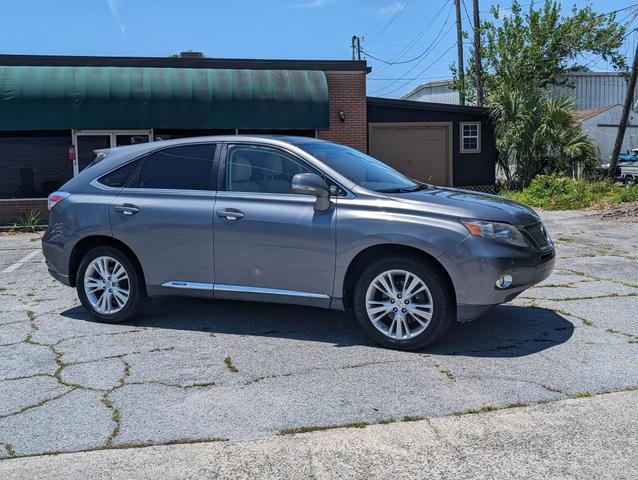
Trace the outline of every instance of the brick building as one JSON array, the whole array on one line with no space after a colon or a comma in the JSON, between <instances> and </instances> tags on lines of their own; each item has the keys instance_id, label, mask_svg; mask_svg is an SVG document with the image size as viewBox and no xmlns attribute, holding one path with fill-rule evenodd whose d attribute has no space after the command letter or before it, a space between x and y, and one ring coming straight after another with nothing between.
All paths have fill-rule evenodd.
<instances>
[{"instance_id":1,"label":"brick building","mask_svg":"<svg viewBox=\"0 0 638 480\"><path fill-rule=\"evenodd\" d=\"M94 150L142 142L199 135L255 133L275 133L312 136L348 145L363 151L367 151L367 130L365 77L369 70L365 61L249 60L194 58L96 57L0 55L0 203L0 224L10 223L31 209L39 209L46 219L46 197L93 160Z\"/></svg>"},{"instance_id":2,"label":"brick building","mask_svg":"<svg viewBox=\"0 0 638 480\"><path fill-rule=\"evenodd\" d=\"M137 143L192 136L242 134L285 134L315 137L347 145L376 157L415 179L430 183L488 191L493 191L496 153L493 129L487 110L470 107L366 97L366 75L370 70L364 61L214 59L198 57L158 58L0 55L0 225L11 224L32 209L40 210L42 219L47 219L46 197L94 160L96 150Z\"/></svg>"}]
</instances>

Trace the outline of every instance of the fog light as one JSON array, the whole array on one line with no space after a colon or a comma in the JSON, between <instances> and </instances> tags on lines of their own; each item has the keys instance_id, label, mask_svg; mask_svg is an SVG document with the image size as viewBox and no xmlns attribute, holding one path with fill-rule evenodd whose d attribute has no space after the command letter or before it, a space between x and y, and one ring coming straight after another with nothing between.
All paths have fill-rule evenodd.
<instances>
[{"instance_id":1,"label":"fog light","mask_svg":"<svg viewBox=\"0 0 638 480\"><path fill-rule=\"evenodd\" d=\"M502 275L496 282L496 287L500 289L506 289L511 286L512 282L512 276L507 274L506 275Z\"/></svg>"}]
</instances>

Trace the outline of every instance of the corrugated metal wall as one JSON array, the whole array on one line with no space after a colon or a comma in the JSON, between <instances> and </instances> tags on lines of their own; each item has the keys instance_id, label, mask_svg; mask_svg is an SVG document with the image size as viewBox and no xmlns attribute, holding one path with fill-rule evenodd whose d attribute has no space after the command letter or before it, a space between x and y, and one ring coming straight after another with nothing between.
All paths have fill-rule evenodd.
<instances>
[{"instance_id":1,"label":"corrugated metal wall","mask_svg":"<svg viewBox=\"0 0 638 480\"><path fill-rule=\"evenodd\" d=\"M428 102L459 105L459 95L458 91L452 90L446 85L440 85L436 86L429 86L419 90L408 96L401 98L407 100Z\"/></svg>"},{"instance_id":2,"label":"corrugated metal wall","mask_svg":"<svg viewBox=\"0 0 638 480\"><path fill-rule=\"evenodd\" d=\"M549 86L550 92L556 95L563 93L576 98L576 110L586 110L608 105L624 103L626 92L627 84L624 78L615 73L592 73L591 72L571 74L567 79L574 84L574 89L567 86Z\"/></svg>"},{"instance_id":3,"label":"corrugated metal wall","mask_svg":"<svg viewBox=\"0 0 638 480\"><path fill-rule=\"evenodd\" d=\"M548 89L555 95L563 93L576 98L576 110L586 110L614 104L620 104L624 102L627 86L624 78L617 73L606 73L585 72L569 75L568 80L574 84L574 88L566 86L552 86ZM457 91L450 89L448 85L425 86L403 99L409 100L450 104L459 104L459 95Z\"/></svg>"}]
</instances>

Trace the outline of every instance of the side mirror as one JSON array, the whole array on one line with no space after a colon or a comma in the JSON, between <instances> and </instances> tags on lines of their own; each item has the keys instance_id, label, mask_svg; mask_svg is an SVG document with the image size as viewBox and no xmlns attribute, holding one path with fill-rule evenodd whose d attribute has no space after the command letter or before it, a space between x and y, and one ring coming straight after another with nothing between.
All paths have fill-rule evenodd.
<instances>
[{"instance_id":1,"label":"side mirror","mask_svg":"<svg viewBox=\"0 0 638 480\"><path fill-rule=\"evenodd\" d=\"M301 173L295 175L292 180L292 191L298 194L311 195L317 197L314 208L315 211L327 211L330 207L330 195L329 188L325 181L318 175L313 173Z\"/></svg>"}]
</instances>

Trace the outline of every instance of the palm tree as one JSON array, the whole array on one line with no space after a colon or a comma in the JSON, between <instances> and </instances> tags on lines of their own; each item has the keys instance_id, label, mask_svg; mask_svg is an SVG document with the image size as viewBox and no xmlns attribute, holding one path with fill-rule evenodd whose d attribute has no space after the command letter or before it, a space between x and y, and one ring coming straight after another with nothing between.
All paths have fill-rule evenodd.
<instances>
[{"instance_id":1,"label":"palm tree","mask_svg":"<svg viewBox=\"0 0 638 480\"><path fill-rule=\"evenodd\" d=\"M573 100L566 96L552 97L545 88L530 88L523 90L514 90L500 89L493 93L489 99L491 114L496 126L496 141L499 152L498 166L504 173L508 181L515 181L519 187L526 187L536 175L554 173L572 175L577 169L590 170L595 166L597 160L595 144L582 130L581 125L573 118L574 106Z\"/></svg>"}]
</instances>

